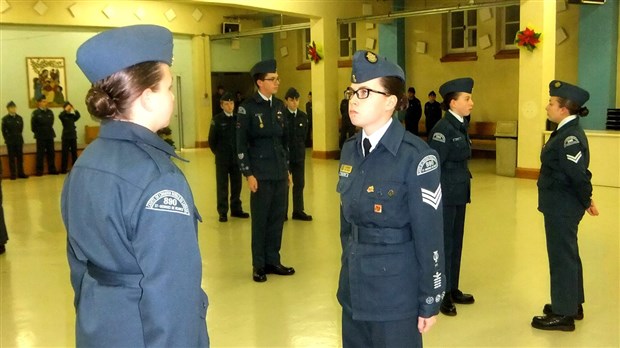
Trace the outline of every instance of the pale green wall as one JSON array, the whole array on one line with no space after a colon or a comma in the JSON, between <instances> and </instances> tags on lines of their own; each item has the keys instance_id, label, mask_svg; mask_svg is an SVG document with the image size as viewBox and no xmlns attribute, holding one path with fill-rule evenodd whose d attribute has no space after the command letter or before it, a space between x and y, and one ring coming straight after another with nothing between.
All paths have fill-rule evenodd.
<instances>
[{"instance_id":1,"label":"pale green wall","mask_svg":"<svg viewBox=\"0 0 620 348\"><path fill-rule=\"evenodd\" d=\"M231 39L211 41L211 72L248 72L255 63L261 60L260 38L239 38L239 49L233 49L231 45Z\"/></svg>"},{"instance_id":2,"label":"pale green wall","mask_svg":"<svg viewBox=\"0 0 620 348\"><path fill-rule=\"evenodd\" d=\"M91 85L75 63L75 53L80 45L97 32L87 29L26 26L0 25L1 48L0 53L0 101L4 115L6 111L4 107L9 100L13 100L18 106L18 112L24 119L26 126L24 130L24 139L26 143L34 143L34 138L30 128L30 119L33 109L28 108L28 85L26 69L26 57L65 57L67 87L63 86L65 90L65 96L82 113L82 118L77 122L78 142L84 142L84 125L98 125L89 116L84 103L84 98ZM188 37L175 37L174 44L174 59L173 74L182 76L183 103L185 126L185 144L194 144L195 136L193 131L194 119L193 83L191 41ZM59 142L62 129L61 122L57 118L54 126ZM61 112L61 108L52 108L56 117Z\"/></svg>"}]
</instances>

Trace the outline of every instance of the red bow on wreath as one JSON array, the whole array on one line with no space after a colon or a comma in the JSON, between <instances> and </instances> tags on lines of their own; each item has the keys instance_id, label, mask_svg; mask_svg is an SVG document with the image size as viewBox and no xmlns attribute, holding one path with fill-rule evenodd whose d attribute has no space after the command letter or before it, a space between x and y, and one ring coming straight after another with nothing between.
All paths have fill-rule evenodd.
<instances>
[{"instance_id":1,"label":"red bow on wreath","mask_svg":"<svg viewBox=\"0 0 620 348\"><path fill-rule=\"evenodd\" d=\"M322 57L318 51L318 50L314 41L313 40L312 45L307 45L308 54L310 57L310 59L316 63L318 63L321 58L322 60Z\"/></svg>"}]
</instances>

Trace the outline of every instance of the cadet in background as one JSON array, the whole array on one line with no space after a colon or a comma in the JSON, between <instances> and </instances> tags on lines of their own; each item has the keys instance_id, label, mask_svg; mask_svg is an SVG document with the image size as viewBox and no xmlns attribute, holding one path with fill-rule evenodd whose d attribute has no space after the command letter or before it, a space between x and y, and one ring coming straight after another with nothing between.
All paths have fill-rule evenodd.
<instances>
[{"instance_id":1,"label":"cadet in background","mask_svg":"<svg viewBox=\"0 0 620 348\"><path fill-rule=\"evenodd\" d=\"M305 184L305 156L306 154L305 145L308 133L309 121L307 115L298 108L300 95L295 88L290 88L285 95L285 103L287 107L286 115L289 132L288 140L289 156L289 171L292 177L293 206L292 219L297 220L308 221L312 221L312 216L305 213L303 192ZM288 197L286 213L288 217Z\"/></svg>"},{"instance_id":2,"label":"cadet in background","mask_svg":"<svg viewBox=\"0 0 620 348\"><path fill-rule=\"evenodd\" d=\"M33 111L31 118L31 129L36 140L36 176L42 176L44 171L44 160L47 160L48 169L48 173L53 175L58 174L55 164L55 156L54 139L56 135L53 128L54 120L54 114L47 106L48 102L44 94L37 98L38 108Z\"/></svg>"},{"instance_id":3,"label":"cadet in background","mask_svg":"<svg viewBox=\"0 0 620 348\"><path fill-rule=\"evenodd\" d=\"M79 120L81 116L79 111L75 110L72 104L68 101L63 104L63 111L59 114L59 118L63 126L62 137L61 173L67 173L68 157L71 153L72 164L75 164L77 157L77 135L75 122Z\"/></svg>"},{"instance_id":4,"label":"cadet in background","mask_svg":"<svg viewBox=\"0 0 620 348\"><path fill-rule=\"evenodd\" d=\"M428 138L429 145L438 152L441 165L441 181L443 196L443 216L444 244L446 263L447 292L442 302L440 309L443 314L454 317L457 313L454 303L461 304L471 304L475 301L473 295L463 293L459 288L460 270L463 242L466 205L471 202L471 173L468 168L468 161L471 156L471 142L468 135L469 121L465 118L470 114L474 104L471 95L474 82L472 78L461 78L445 82L439 90L443 98L443 105L446 112L444 117L433 128Z\"/></svg>"},{"instance_id":5,"label":"cadet in background","mask_svg":"<svg viewBox=\"0 0 620 348\"><path fill-rule=\"evenodd\" d=\"M292 275L296 272L292 267L282 266L280 254L283 225L286 214L286 203L288 187L290 180L288 164L288 132L285 113L286 109L282 101L273 95L278 91L280 81L276 68L276 61L272 59L255 63L250 73L258 90L243 102L239 109L237 131L237 150L241 172L246 177L250 191L250 201L252 225L252 247L253 281L262 282L267 280L267 274Z\"/></svg>"},{"instance_id":6,"label":"cadet in background","mask_svg":"<svg viewBox=\"0 0 620 348\"><path fill-rule=\"evenodd\" d=\"M430 134L433 128L441 118L442 116L441 104L436 101L436 93L432 90L428 95L429 101L425 103L424 109L426 134Z\"/></svg>"},{"instance_id":7,"label":"cadet in background","mask_svg":"<svg viewBox=\"0 0 620 348\"><path fill-rule=\"evenodd\" d=\"M24 125L23 118L17 114L17 109L16 104L11 100L6 106L8 114L3 117L2 120L1 128L7 149L10 175L10 179L14 180L17 178L28 178L24 171L23 164L23 146L24 142L23 137L23 129Z\"/></svg>"},{"instance_id":8,"label":"cadet in background","mask_svg":"<svg viewBox=\"0 0 620 348\"><path fill-rule=\"evenodd\" d=\"M405 120L405 124L406 130L410 132L415 135L419 135L419 122L421 118L422 114L422 109L420 100L415 96L415 92L416 92L414 87L409 87L407 93L408 101L408 105L406 111Z\"/></svg>"},{"instance_id":9,"label":"cadet in background","mask_svg":"<svg viewBox=\"0 0 620 348\"><path fill-rule=\"evenodd\" d=\"M586 117L590 111L583 105L589 100L589 93L580 87L558 80L552 80L549 85L550 100L546 108L548 119L558 126L541 151L541 169L537 184L538 188L538 210L543 213L545 226L546 243L549 262L551 303L543 306L544 316L534 316L531 325L535 328L545 330L575 331L574 320L584 319L583 305L585 298L584 293L583 270L578 247L578 226L585 212L593 216L600 214L592 198L591 173L588 169L590 157L587 137L579 122L579 117Z\"/></svg>"},{"instance_id":10,"label":"cadet in background","mask_svg":"<svg viewBox=\"0 0 620 348\"><path fill-rule=\"evenodd\" d=\"M231 217L248 218L249 214L243 211L240 196L242 184L241 174L237 160L236 141L236 134L237 116L234 112L235 101L231 93L225 91L220 100L220 106L223 110L220 114L215 115L211 123L208 140L211 151L215 154L217 209L220 222L226 222L229 208L229 198L230 202ZM230 183L230 197L229 194L229 181Z\"/></svg>"}]
</instances>

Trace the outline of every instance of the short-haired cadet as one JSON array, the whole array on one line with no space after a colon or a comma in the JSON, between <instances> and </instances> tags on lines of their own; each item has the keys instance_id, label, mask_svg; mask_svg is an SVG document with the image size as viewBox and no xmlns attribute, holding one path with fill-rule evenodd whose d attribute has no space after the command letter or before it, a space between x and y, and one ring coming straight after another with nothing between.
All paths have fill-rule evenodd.
<instances>
[{"instance_id":1,"label":"short-haired cadet","mask_svg":"<svg viewBox=\"0 0 620 348\"><path fill-rule=\"evenodd\" d=\"M271 59L255 63L250 73L257 88L256 92L242 103L238 111L237 138L237 149L240 168L247 181L250 192L250 203L252 226L252 252L253 280L257 282L267 281L267 273L287 276L296 273L293 268L282 265L280 254L283 226L286 213L286 204L288 185L290 181L288 163L288 133L285 106L281 100L275 97L280 83L275 60Z\"/></svg>"},{"instance_id":2,"label":"short-haired cadet","mask_svg":"<svg viewBox=\"0 0 620 348\"><path fill-rule=\"evenodd\" d=\"M173 47L172 33L168 29L153 25L136 25L103 31L83 43L77 50L77 64L92 85L86 96L86 105L90 114L101 120L100 136L86 148L65 180L61 201L62 217L68 233L67 251L76 312L76 346L130 347L209 347L209 341L206 324L207 297L201 287L202 275L202 262L198 244L197 225L200 219L191 190L184 175L171 159L184 160L156 132L169 124L174 107L171 70Z\"/></svg>"},{"instance_id":3,"label":"short-haired cadet","mask_svg":"<svg viewBox=\"0 0 620 348\"><path fill-rule=\"evenodd\" d=\"M308 221L312 221L312 216L305 213L303 192L305 184L305 156L306 154L305 147L308 134L309 120L306 114L298 108L300 94L295 88L291 87L285 94L285 103L287 107L286 115L289 133L288 139L289 157L289 170L292 177L293 206L292 219L297 220ZM288 198L286 213L288 217Z\"/></svg>"},{"instance_id":4,"label":"short-haired cadet","mask_svg":"<svg viewBox=\"0 0 620 348\"><path fill-rule=\"evenodd\" d=\"M430 146L438 152L441 165L441 183L443 190L443 217L444 243L446 263L447 292L440 309L443 314L454 317L457 313L454 303L461 304L474 304L474 297L459 290L460 269L463 241L466 204L470 203L471 183L471 174L468 168L468 160L471 156L471 143L467 131L469 123L466 118L470 113L473 107L472 92L474 81L470 78L460 78L444 83L439 90L443 100L445 115L433 128L429 134L428 141Z\"/></svg>"},{"instance_id":5,"label":"short-haired cadet","mask_svg":"<svg viewBox=\"0 0 620 348\"><path fill-rule=\"evenodd\" d=\"M580 320L584 318L583 304L585 300L584 292L583 271L578 245L578 226L585 213L594 216L599 214L592 198L591 173L588 169L590 158L588 140L579 122L579 118L587 116L590 111L583 105L589 100L590 94L580 87L558 80L552 80L549 85L549 102L546 109L548 119L557 125L557 130L553 131L550 138L541 151L541 168L538 180L538 210L543 213L550 274L550 291L551 303L543 306L544 316L534 316L531 325L535 328L545 330L575 331L574 320Z\"/></svg>"},{"instance_id":6,"label":"short-haired cadet","mask_svg":"<svg viewBox=\"0 0 620 348\"><path fill-rule=\"evenodd\" d=\"M34 134L36 142L36 176L42 176L44 172L44 160L47 160L48 173L53 175L58 174L55 164L55 156L54 139L56 135L53 127L54 121L54 114L48 107L48 102L44 94L36 98L37 104L37 108L32 112L31 119L31 129Z\"/></svg>"},{"instance_id":7,"label":"short-haired cadet","mask_svg":"<svg viewBox=\"0 0 620 348\"><path fill-rule=\"evenodd\" d=\"M422 347L422 334L429 331L436 321L445 286L442 229L442 194L437 153L419 138L406 131L400 122L393 120L393 112L406 109L407 103L404 72L399 66L370 51L357 51L353 57L351 81L348 97L351 122L363 130L344 143L340 161L337 189L341 199L340 235L343 251L337 298L342 306L342 335L343 347Z\"/></svg>"},{"instance_id":8,"label":"short-haired cadet","mask_svg":"<svg viewBox=\"0 0 620 348\"><path fill-rule=\"evenodd\" d=\"M215 154L216 180L216 187L217 209L220 222L226 222L229 208L230 207L232 217L244 218L248 218L249 214L243 211L240 196L242 184L241 174L237 160L236 145L236 132L237 116L234 112L235 104L235 100L231 92L225 92L220 99L221 112L215 115L211 123L208 139L210 149ZM229 181L230 183L230 196L229 193Z\"/></svg>"},{"instance_id":9,"label":"short-haired cadet","mask_svg":"<svg viewBox=\"0 0 620 348\"><path fill-rule=\"evenodd\" d=\"M12 180L19 178L28 178L24 171L23 162L23 146L24 142L23 137L23 130L24 124L23 119L17 112L17 105L11 100L6 106L8 113L2 119L1 128L7 150L7 155L9 164L10 178Z\"/></svg>"}]
</instances>

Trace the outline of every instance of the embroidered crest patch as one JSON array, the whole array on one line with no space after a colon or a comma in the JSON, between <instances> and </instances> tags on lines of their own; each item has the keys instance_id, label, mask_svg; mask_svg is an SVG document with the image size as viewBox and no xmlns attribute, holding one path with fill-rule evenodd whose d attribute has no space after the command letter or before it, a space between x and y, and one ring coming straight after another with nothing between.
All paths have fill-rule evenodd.
<instances>
[{"instance_id":1,"label":"embroidered crest patch","mask_svg":"<svg viewBox=\"0 0 620 348\"><path fill-rule=\"evenodd\" d=\"M445 136L441 133L434 133L432 137L432 140L438 141L444 143L446 142L446 140Z\"/></svg>"},{"instance_id":2,"label":"embroidered crest patch","mask_svg":"<svg viewBox=\"0 0 620 348\"><path fill-rule=\"evenodd\" d=\"M417 176L419 176L430 172L438 168L438 161L436 156L434 155L427 155L422 159L418 165L417 170ZM439 134L441 133L437 133L435 134Z\"/></svg>"},{"instance_id":3,"label":"embroidered crest patch","mask_svg":"<svg viewBox=\"0 0 620 348\"><path fill-rule=\"evenodd\" d=\"M176 213L189 216L190 214L187 202L182 195L175 191L171 190L163 190L154 194L148 201L145 207L146 209L150 210L174 213Z\"/></svg>"},{"instance_id":4,"label":"embroidered crest patch","mask_svg":"<svg viewBox=\"0 0 620 348\"><path fill-rule=\"evenodd\" d=\"M568 136L564 141L564 146L565 148L572 145L580 143L577 137L570 135L572 136Z\"/></svg>"},{"instance_id":5,"label":"embroidered crest patch","mask_svg":"<svg viewBox=\"0 0 620 348\"><path fill-rule=\"evenodd\" d=\"M237 113L240 114L241 114L245 115L246 113L246 111L244 107L240 106L239 107Z\"/></svg>"}]
</instances>

